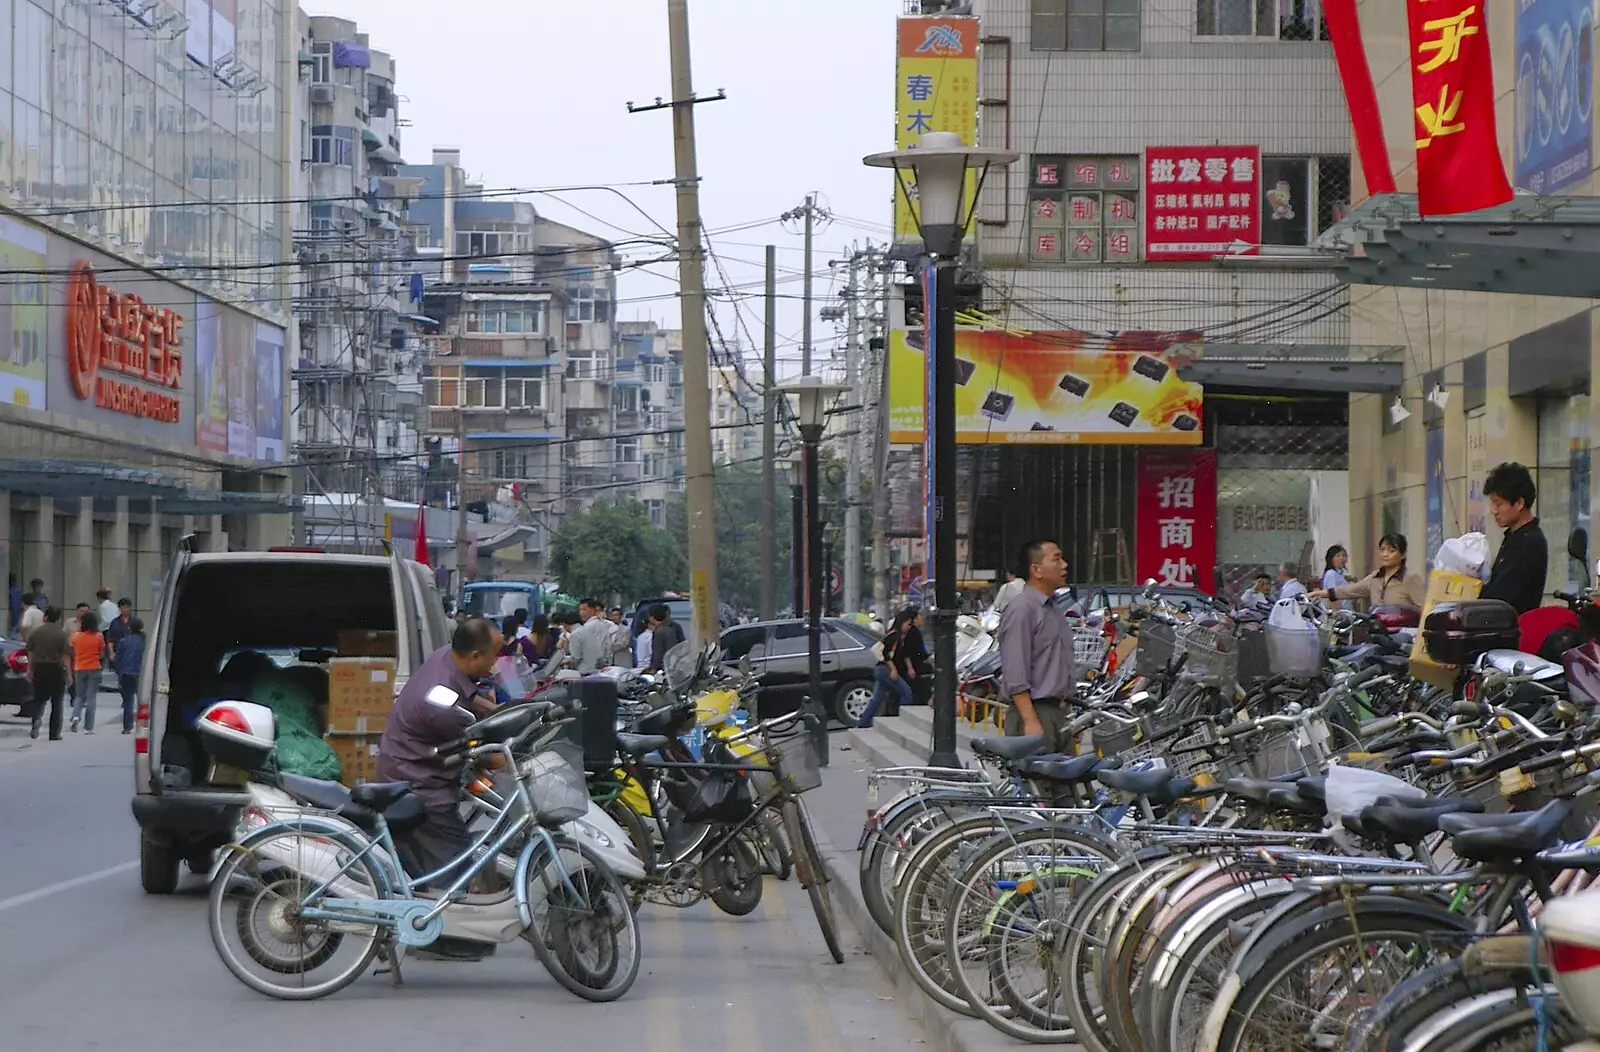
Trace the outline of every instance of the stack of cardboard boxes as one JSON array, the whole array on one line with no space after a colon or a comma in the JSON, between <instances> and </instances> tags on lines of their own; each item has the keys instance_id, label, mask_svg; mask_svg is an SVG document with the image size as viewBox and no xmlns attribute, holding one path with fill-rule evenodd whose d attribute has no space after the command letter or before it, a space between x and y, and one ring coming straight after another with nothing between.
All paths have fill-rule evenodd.
<instances>
[{"instance_id":1,"label":"stack of cardboard boxes","mask_svg":"<svg viewBox=\"0 0 1600 1052\"><path fill-rule=\"evenodd\" d=\"M329 697L327 709L325 739L338 756L341 766L341 782L350 786L375 780L379 741L395 699L397 671L397 640L395 631L345 631L338 635L338 656L329 661Z\"/></svg>"}]
</instances>

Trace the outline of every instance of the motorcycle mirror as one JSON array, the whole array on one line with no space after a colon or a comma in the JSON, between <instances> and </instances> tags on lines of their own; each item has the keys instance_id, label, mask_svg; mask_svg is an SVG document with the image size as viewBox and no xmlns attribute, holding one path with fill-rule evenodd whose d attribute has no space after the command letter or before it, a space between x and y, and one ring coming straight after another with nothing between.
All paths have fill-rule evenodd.
<instances>
[{"instance_id":1,"label":"motorcycle mirror","mask_svg":"<svg viewBox=\"0 0 1600 1052\"><path fill-rule=\"evenodd\" d=\"M1582 527L1575 527L1569 534L1567 542L1567 550L1570 557L1587 567L1587 550L1588 542L1587 531Z\"/></svg>"},{"instance_id":2,"label":"motorcycle mirror","mask_svg":"<svg viewBox=\"0 0 1600 1052\"><path fill-rule=\"evenodd\" d=\"M749 675L750 671L750 658L749 651L738 660L737 668L743 675Z\"/></svg>"}]
</instances>

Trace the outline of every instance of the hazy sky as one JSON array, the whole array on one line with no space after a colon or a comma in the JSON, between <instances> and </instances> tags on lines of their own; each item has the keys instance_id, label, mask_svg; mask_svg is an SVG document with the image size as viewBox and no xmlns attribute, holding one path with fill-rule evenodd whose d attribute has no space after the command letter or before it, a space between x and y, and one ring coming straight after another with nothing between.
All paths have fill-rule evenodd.
<instances>
[{"instance_id":1,"label":"hazy sky","mask_svg":"<svg viewBox=\"0 0 1600 1052\"><path fill-rule=\"evenodd\" d=\"M305 11L354 19L374 47L395 57L405 160L427 164L434 145L461 147L466 171L490 188L632 183L673 177L671 113L628 114L625 103L647 104L670 94L665 0L456 0L328 0ZM694 85L701 97L725 88L729 99L696 107L702 211L709 230L767 221L802 203L810 190L839 218L816 237L815 288L819 308L834 287L826 266L852 243L887 239L892 176L862 167L861 156L893 147L893 33L900 0L813 0L800 6L763 0L690 0ZM779 245L779 320L779 357L799 360L801 241L795 224L773 224L712 236L733 285L745 284L742 320L760 346L762 244ZM546 195L530 197L543 214L608 237L655 230L642 216L609 192L582 191L561 196L604 222L581 215ZM675 263L623 275L619 318L652 318L678 326ZM671 187L618 186L664 227L676 229ZM817 322L813 341L821 352L835 344L836 324ZM734 337L732 307L717 310L725 336ZM711 266L707 285L726 284Z\"/></svg>"}]
</instances>

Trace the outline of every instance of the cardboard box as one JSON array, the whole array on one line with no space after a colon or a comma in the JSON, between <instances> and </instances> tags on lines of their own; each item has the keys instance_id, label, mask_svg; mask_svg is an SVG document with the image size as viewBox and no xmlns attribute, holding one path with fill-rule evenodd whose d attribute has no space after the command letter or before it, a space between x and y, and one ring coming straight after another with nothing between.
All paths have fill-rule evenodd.
<instances>
[{"instance_id":1,"label":"cardboard box","mask_svg":"<svg viewBox=\"0 0 1600 1052\"><path fill-rule=\"evenodd\" d=\"M360 735L328 734L324 739L333 749L339 760L341 769L340 780L344 785L351 786L377 780L376 771L380 737L376 735Z\"/></svg>"},{"instance_id":2,"label":"cardboard box","mask_svg":"<svg viewBox=\"0 0 1600 1052\"><path fill-rule=\"evenodd\" d=\"M1462 602L1478 598L1483 582L1476 577L1435 568L1429 575L1427 591L1410 658L1410 673L1412 677L1442 689L1450 689L1454 684L1459 667L1436 662L1427 654L1422 628L1427 616L1438 604L1446 602Z\"/></svg>"},{"instance_id":3,"label":"cardboard box","mask_svg":"<svg viewBox=\"0 0 1600 1052\"><path fill-rule=\"evenodd\" d=\"M338 633L336 640L338 654L342 657L379 657L396 658L398 654L398 640L396 631L356 630L346 630Z\"/></svg>"},{"instance_id":4,"label":"cardboard box","mask_svg":"<svg viewBox=\"0 0 1600 1052\"><path fill-rule=\"evenodd\" d=\"M329 661L329 698L325 726L329 733L361 734L376 735L382 732L394 703L397 672L397 661L386 658L360 658L338 657Z\"/></svg>"}]
</instances>

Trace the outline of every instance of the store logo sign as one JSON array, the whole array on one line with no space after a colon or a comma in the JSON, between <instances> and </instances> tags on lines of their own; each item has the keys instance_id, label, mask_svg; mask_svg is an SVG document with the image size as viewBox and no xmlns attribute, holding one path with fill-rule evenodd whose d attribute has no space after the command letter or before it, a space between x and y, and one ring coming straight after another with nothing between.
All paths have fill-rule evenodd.
<instances>
[{"instance_id":1,"label":"store logo sign","mask_svg":"<svg viewBox=\"0 0 1600 1052\"><path fill-rule=\"evenodd\" d=\"M76 397L112 411L166 423L179 423L181 408L179 400L165 391L182 389L183 316L173 310L153 306L134 293L120 293L98 283L93 266L84 260L74 264L69 281L66 310L66 354L72 390Z\"/></svg>"}]
</instances>

